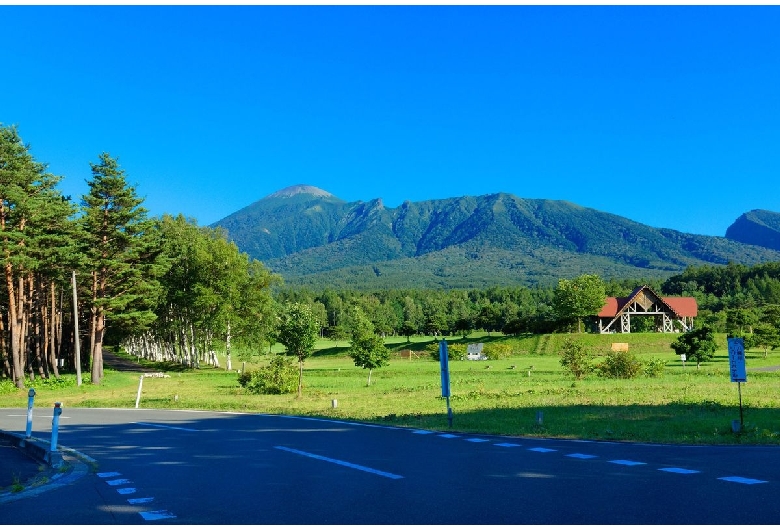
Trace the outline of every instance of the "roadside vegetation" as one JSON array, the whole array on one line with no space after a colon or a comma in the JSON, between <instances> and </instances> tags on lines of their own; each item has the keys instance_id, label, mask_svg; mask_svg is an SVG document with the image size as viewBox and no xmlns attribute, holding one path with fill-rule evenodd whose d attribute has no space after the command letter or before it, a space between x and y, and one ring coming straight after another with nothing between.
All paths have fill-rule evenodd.
<instances>
[{"instance_id":1,"label":"roadside vegetation","mask_svg":"<svg viewBox=\"0 0 780 530\"><path fill-rule=\"evenodd\" d=\"M139 407L210 410L293 415L352 420L434 430L524 436L636 441L681 444L780 444L780 373L770 370L780 359L772 352L765 358L762 350L747 351L748 381L742 388L744 424L739 432L732 431L732 421L740 418L737 384L730 382L725 335L717 335L718 349L712 358L698 367L692 362L684 365L669 345L678 335L647 333L629 336L629 350L643 366L663 362L662 372L651 375L641 370L630 378L614 378L592 371L578 379L560 363L566 343L583 344L597 365L609 357L612 337L581 334L559 334L521 338L480 334L468 338L446 337L448 344L483 343L484 352L501 345L512 350L507 357L477 361L454 359L449 362L454 418L452 428L448 427L445 402L441 396L439 364L429 353L438 348L438 338L417 336L410 344L401 338L385 341L390 353L389 364L375 370L370 387L366 385L366 371L354 363L347 345L329 340L318 340L313 354L304 362L304 394L297 398L297 366L289 363L291 383L286 393L254 394L239 383L242 368L245 374L270 365L282 348L277 344L271 352L228 372L224 367L185 368L178 364L139 362L171 377L144 377ZM57 400L65 407L134 407L141 373L107 371L103 384L77 387L69 374L60 385L28 383L37 390L36 407L49 407ZM0 391L0 407L26 407L27 394L5 383Z\"/></svg>"}]
</instances>

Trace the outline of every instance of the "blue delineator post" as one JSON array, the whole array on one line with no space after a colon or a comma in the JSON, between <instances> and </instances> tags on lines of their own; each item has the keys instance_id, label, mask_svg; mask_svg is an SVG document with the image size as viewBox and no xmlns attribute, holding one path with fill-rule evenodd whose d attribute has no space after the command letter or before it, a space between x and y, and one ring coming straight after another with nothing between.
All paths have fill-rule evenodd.
<instances>
[{"instance_id":1,"label":"blue delineator post","mask_svg":"<svg viewBox=\"0 0 780 530\"><path fill-rule=\"evenodd\" d=\"M741 383L747 381L744 342L743 338L727 338L729 358L731 382L738 382L738 387L740 414L740 430L744 427L743 412L741 393Z\"/></svg>"},{"instance_id":2,"label":"blue delineator post","mask_svg":"<svg viewBox=\"0 0 780 530\"><path fill-rule=\"evenodd\" d=\"M439 346L439 352L441 372L441 377L442 397L446 398L448 422L449 427L452 427L452 423L453 415L452 410L450 407L450 381L448 365L448 351L446 341L442 340Z\"/></svg>"},{"instance_id":3,"label":"blue delineator post","mask_svg":"<svg viewBox=\"0 0 780 530\"><path fill-rule=\"evenodd\" d=\"M34 404L34 400L36 393L34 389L30 387L28 394L28 407L27 411L26 434L26 438L30 438L32 431L33 410Z\"/></svg>"}]
</instances>

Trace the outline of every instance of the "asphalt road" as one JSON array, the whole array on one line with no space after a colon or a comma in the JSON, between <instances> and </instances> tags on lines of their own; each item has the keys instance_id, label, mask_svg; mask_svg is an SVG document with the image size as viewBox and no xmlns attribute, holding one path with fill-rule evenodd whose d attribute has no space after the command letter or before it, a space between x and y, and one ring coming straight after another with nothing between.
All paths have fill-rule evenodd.
<instances>
[{"instance_id":1,"label":"asphalt road","mask_svg":"<svg viewBox=\"0 0 780 530\"><path fill-rule=\"evenodd\" d=\"M59 443L87 458L90 465L71 465L69 475L0 504L0 524L529 524L775 524L780 518L780 447L737 447L675 446L517 438L420 431L347 422L249 414L153 410L65 409L60 419ZM26 409L0 409L0 430L24 432ZM43 439L50 436L51 412L36 409L33 424L34 435Z\"/></svg>"}]
</instances>

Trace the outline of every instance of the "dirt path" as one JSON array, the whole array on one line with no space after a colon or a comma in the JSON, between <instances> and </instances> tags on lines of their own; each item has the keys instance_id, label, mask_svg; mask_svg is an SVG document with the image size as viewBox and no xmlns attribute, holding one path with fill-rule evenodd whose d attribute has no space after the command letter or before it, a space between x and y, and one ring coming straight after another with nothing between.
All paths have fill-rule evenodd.
<instances>
[{"instance_id":1,"label":"dirt path","mask_svg":"<svg viewBox=\"0 0 780 530\"><path fill-rule=\"evenodd\" d=\"M150 368L146 368L130 360L125 359L118 356L112 352L105 350L103 352L103 360L104 368L109 368L121 372L153 373L159 371Z\"/></svg>"}]
</instances>

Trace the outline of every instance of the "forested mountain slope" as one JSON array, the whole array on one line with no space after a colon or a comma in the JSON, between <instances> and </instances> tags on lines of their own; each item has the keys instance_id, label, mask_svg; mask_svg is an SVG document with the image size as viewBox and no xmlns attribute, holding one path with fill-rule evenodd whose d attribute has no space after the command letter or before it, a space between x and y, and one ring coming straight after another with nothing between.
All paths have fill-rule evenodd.
<instances>
[{"instance_id":1,"label":"forested mountain slope","mask_svg":"<svg viewBox=\"0 0 780 530\"><path fill-rule=\"evenodd\" d=\"M738 263L749 265L780 260L780 249L765 248L726 238L688 234L673 230L653 228L619 216L561 201L522 198L503 193L404 203L396 208L386 208L380 199L347 203L318 188L303 185L287 188L262 199L214 224L227 230L240 249L283 276L288 284L360 288L435 287L445 288L551 284L560 279L591 272L606 278L667 278L691 265Z\"/></svg>"},{"instance_id":2,"label":"forested mountain slope","mask_svg":"<svg viewBox=\"0 0 780 530\"><path fill-rule=\"evenodd\" d=\"M763 210L752 210L739 217L726 231L726 238L746 244L756 245L776 250L780 250L780 213Z\"/></svg>"}]
</instances>

